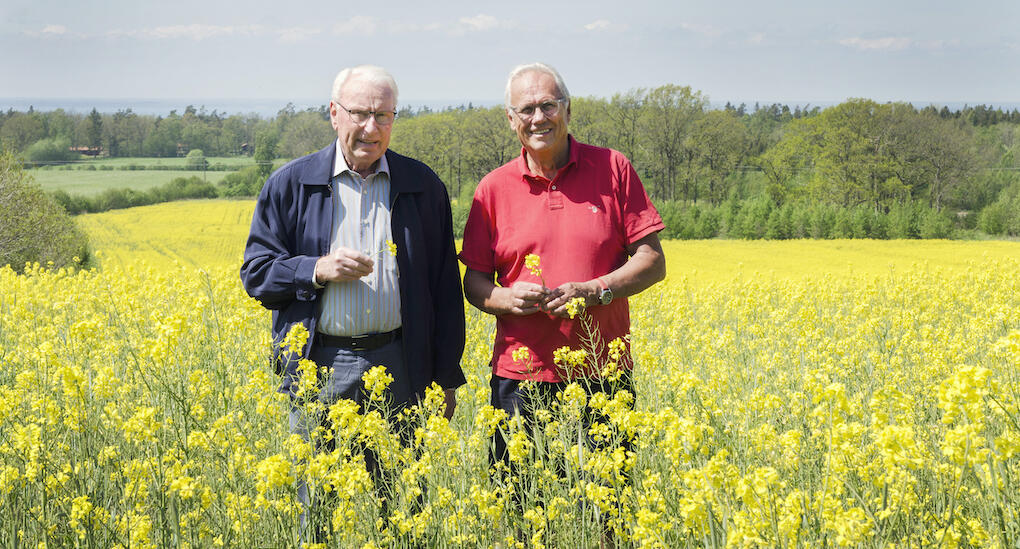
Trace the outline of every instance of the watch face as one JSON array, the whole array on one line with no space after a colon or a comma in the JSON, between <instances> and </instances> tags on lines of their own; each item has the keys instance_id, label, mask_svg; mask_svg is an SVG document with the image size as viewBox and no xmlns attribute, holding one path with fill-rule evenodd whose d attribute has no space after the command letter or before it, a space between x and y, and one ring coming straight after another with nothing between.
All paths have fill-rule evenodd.
<instances>
[{"instance_id":1,"label":"watch face","mask_svg":"<svg viewBox=\"0 0 1020 549\"><path fill-rule=\"evenodd\" d=\"M611 290L607 288L602 291L600 295L600 301L602 305L607 305L611 303L613 299L613 294Z\"/></svg>"}]
</instances>

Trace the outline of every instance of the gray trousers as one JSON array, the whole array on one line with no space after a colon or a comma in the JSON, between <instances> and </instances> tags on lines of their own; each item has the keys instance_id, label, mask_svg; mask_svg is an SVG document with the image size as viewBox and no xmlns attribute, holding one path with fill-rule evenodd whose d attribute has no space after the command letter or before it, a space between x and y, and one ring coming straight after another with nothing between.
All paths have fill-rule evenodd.
<instances>
[{"instance_id":1,"label":"gray trousers","mask_svg":"<svg viewBox=\"0 0 1020 549\"><path fill-rule=\"evenodd\" d=\"M358 403L364 412L368 397L364 390L362 375L373 367L383 365L393 378L387 393L387 408L394 414L408 404L412 397L407 366L403 360L402 341L398 339L382 347L366 351L320 345L315 345L309 357L320 369L325 368L327 373L320 376L320 390L315 398L324 405L326 409L343 398ZM290 432L298 434L308 443L312 431L326 420L324 413L321 417L309 417L304 408L292 397L289 419ZM307 542L308 512L315 503L305 479L301 478L297 483L297 497L303 508L301 515L301 542ZM372 451L365 450L366 465L378 484L383 474ZM319 448L321 452L331 448Z\"/></svg>"}]
</instances>

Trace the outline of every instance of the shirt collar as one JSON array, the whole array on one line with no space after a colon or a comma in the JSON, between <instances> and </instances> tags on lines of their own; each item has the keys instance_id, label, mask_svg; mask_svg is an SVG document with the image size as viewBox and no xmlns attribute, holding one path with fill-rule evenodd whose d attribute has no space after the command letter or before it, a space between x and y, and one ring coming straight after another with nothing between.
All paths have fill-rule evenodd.
<instances>
[{"instance_id":1,"label":"shirt collar","mask_svg":"<svg viewBox=\"0 0 1020 549\"><path fill-rule=\"evenodd\" d=\"M338 176L346 171L350 171L356 174L353 169L349 167L343 155L339 142L339 138L335 143L335 157L333 173L333 177ZM372 175L384 173L388 176L390 175L388 163L385 154L383 154L379 161L377 168Z\"/></svg>"},{"instance_id":2,"label":"shirt collar","mask_svg":"<svg viewBox=\"0 0 1020 549\"><path fill-rule=\"evenodd\" d=\"M527 162L527 150L522 146L520 155L517 160L517 166L522 176L529 179L538 179L540 177L530 172ZM564 170L570 166L577 163L579 159L579 148L577 143L571 134L568 134L569 151L568 162L559 170Z\"/></svg>"}]
</instances>

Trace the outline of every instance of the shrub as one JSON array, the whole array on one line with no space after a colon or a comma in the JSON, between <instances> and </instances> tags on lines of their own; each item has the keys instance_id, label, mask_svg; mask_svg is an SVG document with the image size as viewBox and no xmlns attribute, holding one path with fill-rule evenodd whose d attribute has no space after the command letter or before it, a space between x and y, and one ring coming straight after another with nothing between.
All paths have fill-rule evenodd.
<instances>
[{"instance_id":1,"label":"shrub","mask_svg":"<svg viewBox=\"0 0 1020 549\"><path fill-rule=\"evenodd\" d=\"M721 215L718 208L710 208L702 211L701 215L699 216L695 225L694 238L701 239L709 239L717 237L719 235L721 224Z\"/></svg>"},{"instance_id":2,"label":"shrub","mask_svg":"<svg viewBox=\"0 0 1020 549\"><path fill-rule=\"evenodd\" d=\"M769 239L787 239L791 238L793 231L793 211L791 206L787 204L781 207L773 209L769 215L764 238Z\"/></svg>"},{"instance_id":3,"label":"shrub","mask_svg":"<svg viewBox=\"0 0 1020 549\"><path fill-rule=\"evenodd\" d=\"M681 231L683 211L681 203L676 201L663 201L656 206L665 226L660 236L664 239L676 239Z\"/></svg>"},{"instance_id":4,"label":"shrub","mask_svg":"<svg viewBox=\"0 0 1020 549\"><path fill-rule=\"evenodd\" d=\"M196 198L216 198L218 194L216 187L197 176L186 177L179 177L160 187L155 188L150 191L154 203Z\"/></svg>"},{"instance_id":5,"label":"shrub","mask_svg":"<svg viewBox=\"0 0 1020 549\"><path fill-rule=\"evenodd\" d=\"M200 149L194 149L189 151L186 157L185 164L187 170L197 170L199 171L207 169L208 162L202 150Z\"/></svg>"},{"instance_id":6,"label":"shrub","mask_svg":"<svg viewBox=\"0 0 1020 549\"><path fill-rule=\"evenodd\" d=\"M74 215L89 212L92 205L88 199L80 195L71 195L63 190L58 190L51 193L52 198L63 207L68 214Z\"/></svg>"},{"instance_id":7,"label":"shrub","mask_svg":"<svg viewBox=\"0 0 1020 549\"><path fill-rule=\"evenodd\" d=\"M765 234L769 217L773 209L773 206L770 199L763 197L746 201L734 220L734 227L735 231L730 231L730 236L739 238L750 239L755 239L762 238Z\"/></svg>"},{"instance_id":8,"label":"shrub","mask_svg":"<svg viewBox=\"0 0 1020 549\"><path fill-rule=\"evenodd\" d=\"M946 214L931 208L921 215L918 228L920 237L926 239L943 239L948 238L952 235L953 227L953 220Z\"/></svg>"},{"instance_id":9,"label":"shrub","mask_svg":"<svg viewBox=\"0 0 1020 549\"><path fill-rule=\"evenodd\" d=\"M257 196L261 190L265 180L263 175L264 170L258 166L250 166L233 173L226 175L219 183L221 196L228 197Z\"/></svg>"},{"instance_id":10,"label":"shrub","mask_svg":"<svg viewBox=\"0 0 1020 549\"><path fill-rule=\"evenodd\" d=\"M888 237L894 239L907 239L918 238L919 234L917 223L917 208L912 204L909 203L905 204L895 204L890 210L888 216Z\"/></svg>"},{"instance_id":11,"label":"shrub","mask_svg":"<svg viewBox=\"0 0 1020 549\"><path fill-rule=\"evenodd\" d=\"M9 264L16 272L21 272L27 263L37 262L44 265L50 264L57 268L71 265L77 262L87 264L90 254L86 235L79 229L63 207L33 183L11 152L5 152L0 155L0 266Z\"/></svg>"},{"instance_id":12,"label":"shrub","mask_svg":"<svg viewBox=\"0 0 1020 549\"><path fill-rule=\"evenodd\" d=\"M823 204L816 204L811 208L810 219L810 229L809 233L811 238L822 239L833 238L832 233L836 215L832 208Z\"/></svg>"},{"instance_id":13,"label":"shrub","mask_svg":"<svg viewBox=\"0 0 1020 549\"><path fill-rule=\"evenodd\" d=\"M24 154L27 161L34 165L69 162L77 159L79 155L70 149L70 141L65 138L54 138L41 140L28 147Z\"/></svg>"},{"instance_id":14,"label":"shrub","mask_svg":"<svg viewBox=\"0 0 1020 549\"><path fill-rule=\"evenodd\" d=\"M453 230L455 238L462 238L464 229L471 206L471 201L466 201L460 200L452 204L452 216Z\"/></svg>"}]
</instances>

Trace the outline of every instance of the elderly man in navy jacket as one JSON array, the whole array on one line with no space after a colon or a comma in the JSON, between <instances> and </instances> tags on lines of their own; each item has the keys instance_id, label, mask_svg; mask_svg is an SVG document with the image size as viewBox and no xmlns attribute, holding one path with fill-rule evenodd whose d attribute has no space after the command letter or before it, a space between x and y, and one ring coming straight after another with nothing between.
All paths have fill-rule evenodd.
<instances>
[{"instance_id":1,"label":"elderly man in navy jacket","mask_svg":"<svg viewBox=\"0 0 1020 549\"><path fill-rule=\"evenodd\" d=\"M322 150L288 163L269 177L257 201L240 275L247 292L272 311L274 342L279 343L294 324L303 324L310 336L299 356L274 346L277 370L282 376L281 392L293 394L298 380L297 358L308 358L327 372L317 398L327 407L343 397L362 403L365 397L362 376L371 367L383 364L393 377L388 396L395 409L418 400L433 381L444 389L447 418L453 415L456 388L466 382L460 364L465 338L464 312L448 194L438 176L423 163L387 150L399 93L391 75L380 67L360 66L340 71L333 86L329 115L339 139Z\"/></svg>"}]
</instances>

